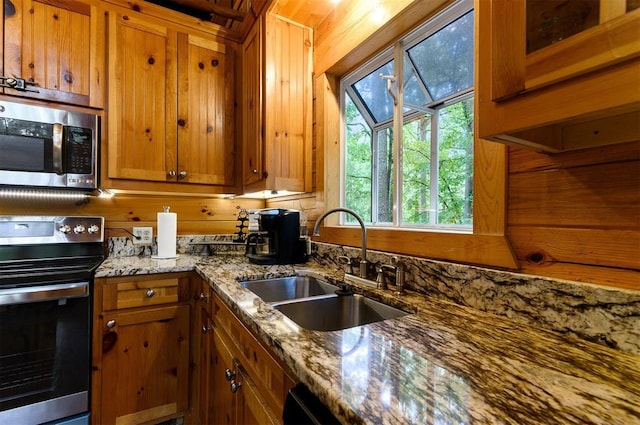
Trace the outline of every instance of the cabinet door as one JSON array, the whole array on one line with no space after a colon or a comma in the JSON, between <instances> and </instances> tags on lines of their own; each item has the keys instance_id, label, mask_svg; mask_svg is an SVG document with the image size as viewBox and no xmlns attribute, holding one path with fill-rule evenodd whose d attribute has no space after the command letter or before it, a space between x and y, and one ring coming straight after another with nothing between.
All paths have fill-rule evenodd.
<instances>
[{"instance_id":1,"label":"cabinet door","mask_svg":"<svg viewBox=\"0 0 640 425\"><path fill-rule=\"evenodd\" d=\"M212 413L210 417L212 424L229 425L238 423L237 412L237 398L230 388L230 383L227 379L227 375L235 372L235 366L233 356L229 348L230 344L224 340L220 331L216 328L213 333L213 360L211 390L211 409Z\"/></svg>"},{"instance_id":2,"label":"cabinet door","mask_svg":"<svg viewBox=\"0 0 640 425\"><path fill-rule=\"evenodd\" d=\"M214 346L213 333L213 323L206 309L201 309L201 321L202 327L200 330L200 343L198 352L199 358L198 364L200 367L198 371L199 389L198 415L199 423L204 424L214 423L212 420L211 398L212 386L215 382L213 378L214 368L214 357L213 350Z\"/></svg>"},{"instance_id":3,"label":"cabinet door","mask_svg":"<svg viewBox=\"0 0 640 425\"><path fill-rule=\"evenodd\" d=\"M640 85L640 46L636 31L640 24L640 9L633 10L632 2L623 7L612 7L626 2L622 0L579 2L555 2L515 0L511 1L488 0L476 2L476 81L477 133L479 137L504 143L527 147L546 152L559 152L637 140L640 135L637 124L640 114L640 96L638 90L629 89ZM571 9L575 3L598 8L599 23L566 38L553 43L527 53L527 6L534 3L543 8L551 7L551 12L537 11L538 16L549 13L548 20L561 19L564 5ZM540 32L531 28L529 36L531 43L538 44L531 36ZM553 5L559 5L559 10L553 10ZM544 24L541 29L548 30Z\"/></svg>"},{"instance_id":4,"label":"cabinet door","mask_svg":"<svg viewBox=\"0 0 640 425\"><path fill-rule=\"evenodd\" d=\"M248 375L240 368L237 372L237 377L238 381L241 385L237 392L238 402L238 419L237 424L250 425L275 425L283 422L273 414L269 408L267 403L260 394L258 389Z\"/></svg>"},{"instance_id":5,"label":"cabinet door","mask_svg":"<svg viewBox=\"0 0 640 425\"><path fill-rule=\"evenodd\" d=\"M109 104L108 137L108 177L155 181L177 181L176 156L176 57L177 37L176 32L168 28L158 21L148 21L137 16L114 12L109 16Z\"/></svg>"},{"instance_id":6,"label":"cabinet door","mask_svg":"<svg viewBox=\"0 0 640 425\"><path fill-rule=\"evenodd\" d=\"M243 185L249 185L257 182L263 179L263 153L264 149L263 142L263 100L262 96L263 84L263 43L262 39L263 23L263 17L260 16L249 33L243 45L243 59L242 118L243 124L242 128L243 134Z\"/></svg>"},{"instance_id":7,"label":"cabinet door","mask_svg":"<svg viewBox=\"0 0 640 425\"><path fill-rule=\"evenodd\" d=\"M177 156L178 164L178 179L183 182L220 185L234 185L234 105L233 48L223 43L189 34L180 33L178 37L178 148Z\"/></svg>"},{"instance_id":8,"label":"cabinet door","mask_svg":"<svg viewBox=\"0 0 640 425\"><path fill-rule=\"evenodd\" d=\"M4 69L2 74L7 77L21 78L32 84L27 85L30 91L22 91L11 88L3 88L6 94L28 97L51 101L96 107L103 107L103 94L104 46L105 35L104 16L94 5L74 0L4 0L4 48L3 55Z\"/></svg>"},{"instance_id":9,"label":"cabinet door","mask_svg":"<svg viewBox=\"0 0 640 425\"><path fill-rule=\"evenodd\" d=\"M189 328L189 305L179 305L166 307L143 309L135 311L107 313L102 318L103 339L102 376L102 418L96 418L98 423L105 424L121 423L125 424L142 423L186 411L188 404Z\"/></svg>"},{"instance_id":10,"label":"cabinet door","mask_svg":"<svg viewBox=\"0 0 640 425\"><path fill-rule=\"evenodd\" d=\"M280 18L273 14L266 14L265 54L266 60L265 83L265 141L266 169L269 189L297 191L311 191L311 158L312 48L312 38L311 29Z\"/></svg>"},{"instance_id":11,"label":"cabinet door","mask_svg":"<svg viewBox=\"0 0 640 425\"><path fill-rule=\"evenodd\" d=\"M571 78L640 56L640 44L638 40L638 29L640 25L640 9L625 0L571 0L515 0L511 2L492 1L491 9L492 17L492 52L496 66L492 67L492 100L498 100Z\"/></svg>"}]
</instances>

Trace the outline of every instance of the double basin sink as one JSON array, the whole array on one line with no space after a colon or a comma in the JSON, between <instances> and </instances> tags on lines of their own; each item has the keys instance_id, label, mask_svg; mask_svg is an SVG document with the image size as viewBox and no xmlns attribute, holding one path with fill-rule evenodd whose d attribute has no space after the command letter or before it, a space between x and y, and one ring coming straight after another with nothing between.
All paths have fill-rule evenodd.
<instances>
[{"instance_id":1,"label":"double basin sink","mask_svg":"<svg viewBox=\"0 0 640 425\"><path fill-rule=\"evenodd\" d=\"M252 292L303 328L321 331L328 331L339 330L404 316L410 313L357 294L343 290L337 286L312 276L293 276L289 277L258 280L241 282L241 285Z\"/></svg>"}]
</instances>

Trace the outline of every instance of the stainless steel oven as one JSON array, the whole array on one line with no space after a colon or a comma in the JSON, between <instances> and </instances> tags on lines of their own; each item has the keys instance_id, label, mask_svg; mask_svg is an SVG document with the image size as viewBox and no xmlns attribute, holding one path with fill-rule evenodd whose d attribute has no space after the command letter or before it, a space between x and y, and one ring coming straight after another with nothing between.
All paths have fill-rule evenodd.
<instances>
[{"instance_id":1,"label":"stainless steel oven","mask_svg":"<svg viewBox=\"0 0 640 425\"><path fill-rule=\"evenodd\" d=\"M91 366L91 302L94 271L104 259L103 217L46 217L0 216L0 423L14 424L68 423L89 424L89 397Z\"/></svg>"}]
</instances>

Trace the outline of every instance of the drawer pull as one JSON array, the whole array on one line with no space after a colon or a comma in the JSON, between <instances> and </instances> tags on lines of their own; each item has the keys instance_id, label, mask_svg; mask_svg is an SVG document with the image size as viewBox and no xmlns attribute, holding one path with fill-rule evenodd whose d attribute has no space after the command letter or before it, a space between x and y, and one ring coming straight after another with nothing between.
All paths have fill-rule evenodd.
<instances>
[{"instance_id":1,"label":"drawer pull","mask_svg":"<svg viewBox=\"0 0 640 425\"><path fill-rule=\"evenodd\" d=\"M153 289L149 289L148 291L147 289L146 295L148 298L152 298L155 294L155 291Z\"/></svg>"},{"instance_id":2,"label":"drawer pull","mask_svg":"<svg viewBox=\"0 0 640 425\"><path fill-rule=\"evenodd\" d=\"M109 320L108 322L107 320L106 326L107 328L111 328L115 327L116 323L116 321L114 320Z\"/></svg>"}]
</instances>

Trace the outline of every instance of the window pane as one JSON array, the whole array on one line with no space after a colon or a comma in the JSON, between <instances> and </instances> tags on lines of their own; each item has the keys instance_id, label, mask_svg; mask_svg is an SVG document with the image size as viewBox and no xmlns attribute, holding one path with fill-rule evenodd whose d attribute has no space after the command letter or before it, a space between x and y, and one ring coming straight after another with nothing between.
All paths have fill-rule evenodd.
<instances>
[{"instance_id":1,"label":"window pane","mask_svg":"<svg viewBox=\"0 0 640 425\"><path fill-rule=\"evenodd\" d=\"M430 102L428 99L423 87L419 82L415 71L411 67L407 60L405 58L404 73L404 82L403 99L406 113L411 105L418 106L423 106Z\"/></svg>"},{"instance_id":2,"label":"window pane","mask_svg":"<svg viewBox=\"0 0 640 425\"><path fill-rule=\"evenodd\" d=\"M402 196L402 215L404 224L429 224L431 219L430 208L430 183L431 139L431 115L425 115L404 124L403 129Z\"/></svg>"},{"instance_id":3,"label":"window pane","mask_svg":"<svg viewBox=\"0 0 640 425\"><path fill-rule=\"evenodd\" d=\"M470 12L443 28L408 50L409 56L433 99L438 100L473 86L473 40L473 12Z\"/></svg>"},{"instance_id":4,"label":"window pane","mask_svg":"<svg viewBox=\"0 0 640 425\"><path fill-rule=\"evenodd\" d=\"M365 105L374 122L378 123L392 118L393 114L393 102L387 91L385 79L380 78L380 74L387 75L394 75L394 61L390 61L381 67L372 72L368 75L352 85L352 87Z\"/></svg>"},{"instance_id":5,"label":"window pane","mask_svg":"<svg viewBox=\"0 0 640 425\"><path fill-rule=\"evenodd\" d=\"M461 225L472 225L473 173L473 98L469 98L441 109L438 122L439 144L438 162L439 166L438 195L438 224Z\"/></svg>"},{"instance_id":6,"label":"window pane","mask_svg":"<svg viewBox=\"0 0 640 425\"><path fill-rule=\"evenodd\" d=\"M345 162L345 199L346 207L354 210L366 221L371 222L371 178L372 174L371 165L371 146L372 134L371 130L350 97L346 94L345 107L346 143ZM347 221L355 221L351 215L345 215Z\"/></svg>"},{"instance_id":7,"label":"window pane","mask_svg":"<svg viewBox=\"0 0 640 425\"><path fill-rule=\"evenodd\" d=\"M393 175L394 171L393 162L394 149L393 144L393 132L391 128L386 128L376 132L375 160L376 180L377 207L371 220L380 223L393 223Z\"/></svg>"}]
</instances>

